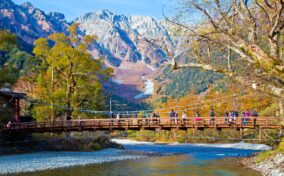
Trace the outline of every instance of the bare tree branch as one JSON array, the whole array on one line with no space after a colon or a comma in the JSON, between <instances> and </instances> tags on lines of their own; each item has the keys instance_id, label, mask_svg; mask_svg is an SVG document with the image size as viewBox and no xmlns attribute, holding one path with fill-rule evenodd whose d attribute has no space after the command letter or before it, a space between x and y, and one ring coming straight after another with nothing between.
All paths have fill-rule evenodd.
<instances>
[{"instance_id":1,"label":"bare tree branch","mask_svg":"<svg viewBox=\"0 0 284 176\"><path fill-rule=\"evenodd\" d=\"M271 25L271 20L269 15L267 11L258 1L259 0L255 0L256 3L264 13L270 25Z\"/></svg>"},{"instance_id":2,"label":"bare tree branch","mask_svg":"<svg viewBox=\"0 0 284 176\"><path fill-rule=\"evenodd\" d=\"M199 68L207 71L211 71L224 74L224 75L228 76L233 79L239 83L243 85L251 86L254 81L246 78L230 70L226 69L218 69L212 66L213 65L195 63L191 63L179 65L176 64L178 63L173 63L173 68L174 70L186 68ZM284 98L284 88L280 86L276 86L272 84L268 84L264 82L261 82L258 86L258 90L264 92L268 93L271 95Z\"/></svg>"},{"instance_id":3,"label":"bare tree branch","mask_svg":"<svg viewBox=\"0 0 284 176\"><path fill-rule=\"evenodd\" d=\"M270 9L274 9L267 0L264 0L264 1L266 4Z\"/></svg>"},{"instance_id":4,"label":"bare tree branch","mask_svg":"<svg viewBox=\"0 0 284 176\"><path fill-rule=\"evenodd\" d=\"M283 18L282 14L284 10L284 1L282 0L280 0L281 4L280 2L280 8L276 16L276 18L272 27L269 34L271 38L272 38L280 32L281 27L280 26L282 25L278 25L282 22L283 22ZM282 20L281 18L282 16Z\"/></svg>"},{"instance_id":5,"label":"bare tree branch","mask_svg":"<svg viewBox=\"0 0 284 176\"><path fill-rule=\"evenodd\" d=\"M216 30L220 30L220 29L217 24L205 9L201 8L197 3L195 3L193 4L195 8L201 11L209 20L212 25Z\"/></svg>"}]
</instances>

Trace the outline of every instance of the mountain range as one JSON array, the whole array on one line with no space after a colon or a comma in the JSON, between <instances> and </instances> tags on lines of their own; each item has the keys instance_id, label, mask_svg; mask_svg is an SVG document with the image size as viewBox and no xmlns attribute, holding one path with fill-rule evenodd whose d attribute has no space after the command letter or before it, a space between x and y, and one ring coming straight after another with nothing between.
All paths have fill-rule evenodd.
<instances>
[{"instance_id":1,"label":"mountain range","mask_svg":"<svg viewBox=\"0 0 284 176\"><path fill-rule=\"evenodd\" d=\"M143 86L145 81L144 77L155 72L163 62L167 61L167 56L175 54L175 46L166 28L151 17L143 16L130 16L120 15L113 13L108 10L101 10L89 13L70 22L66 21L64 14L53 12L48 14L37 8L28 2L18 5L10 0L1 0L0 9L0 28L16 33L20 38L28 44L32 45L35 40L40 37L46 37L51 34L57 32L66 33L68 26L75 22L79 24L79 28L82 35L97 35L99 40L95 42L90 52L93 54L94 58L105 58L105 65L115 68L116 76L115 81L117 84L115 89L120 90L121 86L125 88L123 92L119 91L116 93L128 98L135 97L140 91Z\"/></svg>"},{"instance_id":2,"label":"mountain range","mask_svg":"<svg viewBox=\"0 0 284 176\"><path fill-rule=\"evenodd\" d=\"M142 99L154 93L154 85L152 80L155 79L159 83L164 83L169 86L165 86L161 89L163 93L171 94L173 92L178 95L182 91L184 96L189 89L190 84L194 84L193 79L205 78L204 74L195 70L189 71L193 74L183 75L182 80L179 79L180 72L176 73L167 72L168 68L163 66L168 59L175 56L180 60L189 59L186 57L186 51L183 46L183 42L173 35L172 27L163 21L158 21L151 17L145 16L131 16L119 15L107 10L100 10L88 13L69 22L65 19L65 15L57 12L45 13L28 2L18 5L10 0L0 0L0 28L14 33L23 41L28 45L32 45L35 40L41 37L46 37L53 33L59 32L66 33L69 26L74 22L79 24L80 35L95 35L99 38L93 45L90 50L95 59L100 58L104 58L104 64L115 69L115 76L113 80L113 84L109 84L108 88L111 88L113 93L129 100L137 101L137 99ZM200 90L206 90L207 81L206 80ZM172 90L179 81L181 83L179 88ZM174 78L176 81L168 81ZM211 84L212 79L208 80Z\"/></svg>"}]
</instances>

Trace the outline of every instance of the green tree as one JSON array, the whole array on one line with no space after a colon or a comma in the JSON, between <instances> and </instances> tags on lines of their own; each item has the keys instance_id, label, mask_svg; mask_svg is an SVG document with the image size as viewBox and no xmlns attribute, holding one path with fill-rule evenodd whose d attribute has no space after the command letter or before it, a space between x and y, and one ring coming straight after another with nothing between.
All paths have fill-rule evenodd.
<instances>
[{"instance_id":1,"label":"green tree","mask_svg":"<svg viewBox=\"0 0 284 176\"><path fill-rule=\"evenodd\" d=\"M18 48L14 48L6 54L7 59L8 57L6 64L14 67L20 70L26 70L33 69L31 68L30 69L28 64L31 59L32 61L33 56L30 54L26 52L21 50ZM34 66L30 66L32 67Z\"/></svg>"},{"instance_id":2,"label":"green tree","mask_svg":"<svg viewBox=\"0 0 284 176\"><path fill-rule=\"evenodd\" d=\"M11 49L16 47L16 36L6 31L0 30L0 87L1 89L4 85L8 85L10 86L16 82L18 76L18 72L15 68L8 66L4 66L5 60L6 62L5 54L11 50ZM0 98L0 107L1 105L0 111L1 115L0 120L2 122L7 122L11 118L11 114L13 114L13 109L9 106L7 106L7 102L4 98Z\"/></svg>"},{"instance_id":3,"label":"green tree","mask_svg":"<svg viewBox=\"0 0 284 176\"><path fill-rule=\"evenodd\" d=\"M4 54L5 53L9 52L10 50L16 47L16 40L17 40L16 36L6 31L0 30L0 63L2 63L0 66L0 89L3 85L7 84L11 84L10 85L16 82L18 75L17 69L14 68L8 65L4 66L3 63L5 63L5 59Z\"/></svg>"},{"instance_id":4,"label":"green tree","mask_svg":"<svg viewBox=\"0 0 284 176\"><path fill-rule=\"evenodd\" d=\"M69 34L67 35L60 33L51 34L48 38L40 38L34 42L35 46L33 53L41 60L41 69L38 76L37 83L38 84L34 95L37 98L49 103L50 107L39 106L35 108L35 114L38 118L39 116L54 120L56 116L62 115L64 110L64 115L67 120L70 117L75 116L80 108L87 108L94 109L99 108L102 97L101 94L103 89L102 82L107 80L112 73L112 69L104 68L100 60L94 60L87 47L95 41L96 37L86 35L83 39L79 39L77 31L78 25L75 23L69 27Z\"/></svg>"},{"instance_id":5,"label":"green tree","mask_svg":"<svg viewBox=\"0 0 284 176\"><path fill-rule=\"evenodd\" d=\"M17 80L19 74L17 69L12 67L3 67L1 68L0 69L0 88L5 85L12 86Z\"/></svg>"},{"instance_id":6,"label":"green tree","mask_svg":"<svg viewBox=\"0 0 284 176\"><path fill-rule=\"evenodd\" d=\"M9 33L11 32L5 31L4 31L0 29L0 51L7 51L16 46L17 39L16 35Z\"/></svg>"}]
</instances>

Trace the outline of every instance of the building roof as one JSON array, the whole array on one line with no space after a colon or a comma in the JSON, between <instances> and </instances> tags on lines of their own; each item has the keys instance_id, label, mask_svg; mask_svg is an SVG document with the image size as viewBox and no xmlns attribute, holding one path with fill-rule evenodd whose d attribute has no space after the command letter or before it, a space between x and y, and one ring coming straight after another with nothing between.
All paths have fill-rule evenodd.
<instances>
[{"instance_id":1,"label":"building roof","mask_svg":"<svg viewBox=\"0 0 284 176\"><path fill-rule=\"evenodd\" d=\"M24 93L14 92L10 91L0 90L0 96L9 97L19 99L27 99L27 95Z\"/></svg>"}]
</instances>

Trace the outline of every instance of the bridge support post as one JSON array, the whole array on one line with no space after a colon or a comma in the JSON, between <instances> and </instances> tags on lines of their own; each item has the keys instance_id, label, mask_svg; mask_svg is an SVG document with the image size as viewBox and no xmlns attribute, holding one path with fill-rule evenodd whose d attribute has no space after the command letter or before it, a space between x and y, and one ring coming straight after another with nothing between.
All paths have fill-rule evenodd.
<instances>
[{"instance_id":1,"label":"bridge support post","mask_svg":"<svg viewBox=\"0 0 284 176\"><path fill-rule=\"evenodd\" d=\"M240 139L243 140L243 130L245 129L241 128L240 129L239 133L240 131Z\"/></svg>"},{"instance_id":2,"label":"bridge support post","mask_svg":"<svg viewBox=\"0 0 284 176\"><path fill-rule=\"evenodd\" d=\"M161 133L162 131L161 125L160 127L156 128L155 131L157 133Z\"/></svg>"},{"instance_id":3,"label":"bridge support post","mask_svg":"<svg viewBox=\"0 0 284 176\"><path fill-rule=\"evenodd\" d=\"M193 129L193 136L195 136L199 134L199 133L198 129Z\"/></svg>"},{"instance_id":4,"label":"bridge support post","mask_svg":"<svg viewBox=\"0 0 284 176\"><path fill-rule=\"evenodd\" d=\"M178 129L174 128L170 130L172 131L171 132L174 138L177 138L178 134L177 136Z\"/></svg>"},{"instance_id":5,"label":"bridge support post","mask_svg":"<svg viewBox=\"0 0 284 176\"><path fill-rule=\"evenodd\" d=\"M262 133L263 131L259 126L258 131L258 137L261 142L262 139Z\"/></svg>"},{"instance_id":6,"label":"bridge support post","mask_svg":"<svg viewBox=\"0 0 284 176\"><path fill-rule=\"evenodd\" d=\"M281 139L283 135L283 129L281 127L278 135L278 138Z\"/></svg>"}]
</instances>

